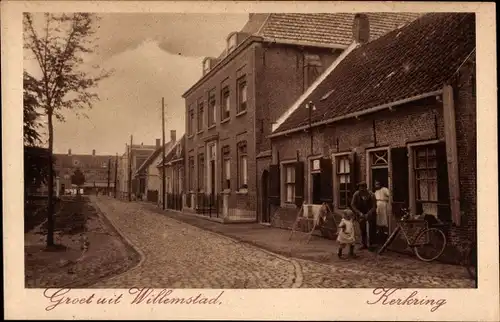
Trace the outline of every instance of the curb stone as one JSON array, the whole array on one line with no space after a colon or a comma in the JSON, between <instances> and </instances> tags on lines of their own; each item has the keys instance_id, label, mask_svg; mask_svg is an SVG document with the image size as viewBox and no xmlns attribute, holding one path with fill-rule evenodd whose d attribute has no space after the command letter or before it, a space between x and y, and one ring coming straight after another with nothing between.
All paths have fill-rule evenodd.
<instances>
[{"instance_id":1,"label":"curb stone","mask_svg":"<svg viewBox=\"0 0 500 322\"><path fill-rule=\"evenodd\" d=\"M124 242L127 247L130 248L139 255L140 259L138 263L130 268L119 274L99 279L99 280L92 283L87 286L91 286L96 284L104 280L111 280L119 277L125 274L138 269L142 266L146 259L145 254L136 246L131 242L129 238L125 236L125 235L117 226L113 220L108 217L98 204L100 202L96 199L90 199L91 203L95 206L98 213L101 218L108 223L111 228L114 229L117 234Z\"/></svg>"}]
</instances>

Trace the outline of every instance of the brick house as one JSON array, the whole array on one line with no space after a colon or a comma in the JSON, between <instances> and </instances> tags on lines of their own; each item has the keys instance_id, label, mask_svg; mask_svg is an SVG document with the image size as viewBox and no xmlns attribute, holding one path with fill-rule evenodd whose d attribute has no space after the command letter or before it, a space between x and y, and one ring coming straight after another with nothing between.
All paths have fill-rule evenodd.
<instances>
[{"instance_id":1,"label":"brick house","mask_svg":"<svg viewBox=\"0 0 500 322\"><path fill-rule=\"evenodd\" d=\"M100 192L101 193L110 193L114 190L115 162L115 157L110 155L97 155L94 149L91 154L72 154L71 149L69 149L67 154L54 154L56 175L59 179L59 184L58 193L61 194L69 193L76 194L76 189L71 182L71 177L76 169L80 169L85 177L85 183L81 188L85 194ZM108 176L109 178L109 192L108 189Z\"/></svg>"},{"instance_id":2,"label":"brick house","mask_svg":"<svg viewBox=\"0 0 500 322\"><path fill-rule=\"evenodd\" d=\"M133 178L137 180L140 184L136 187L139 189L136 193L141 199L153 202L158 204L162 204L162 182L161 163L162 153L161 140L156 138L156 148L138 168L133 173ZM167 154L171 149L176 142L176 131L172 129L170 136L170 141L165 144L165 150Z\"/></svg>"},{"instance_id":3,"label":"brick house","mask_svg":"<svg viewBox=\"0 0 500 322\"><path fill-rule=\"evenodd\" d=\"M409 207L413 214L430 214L436 216L447 224L448 247L442 259L453 262L462 241L473 238L476 227L476 113L475 82L475 15L467 13L441 13L425 15L412 23L365 44L362 40L369 31L370 23L366 16L359 15L361 29L354 29L354 39L347 55L340 57L283 115L273 127L272 141L273 163L268 169L271 180L269 206L273 215L271 224L288 229L296 217L298 207L305 203L305 213L314 212L322 202L333 203L335 211L348 207L357 182L366 181L371 189L375 180L380 181L391 190L392 215L398 215L402 207ZM392 216L389 229L394 227L394 216Z\"/></svg>"},{"instance_id":4,"label":"brick house","mask_svg":"<svg viewBox=\"0 0 500 322\"><path fill-rule=\"evenodd\" d=\"M128 199L129 189L131 193L131 197L136 198L140 191L144 191L145 187L145 180L139 180L139 177L134 178L134 174L141 164L143 164L154 151L162 144L157 140L155 145L132 144L131 149L129 144L125 144L125 151L119 158L117 185L118 187L117 196L124 199ZM130 172L132 175L132 181L129 183Z\"/></svg>"},{"instance_id":5,"label":"brick house","mask_svg":"<svg viewBox=\"0 0 500 322\"><path fill-rule=\"evenodd\" d=\"M185 159L187 198L193 200L191 208L198 213L212 213L213 207L220 222L257 221L258 208L263 209L258 200L261 195L258 182L262 172L271 162L271 144L267 137L271 132L271 126L277 119L349 45L351 34L352 14L274 14L250 14L247 24L238 32L230 33L227 39L227 49L217 58L206 57L202 63L203 76L183 94L186 104L186 155ZM375 38L417 17L416 14L370 13L376 33L371 36Z\"/></svg>"}]
</instances>

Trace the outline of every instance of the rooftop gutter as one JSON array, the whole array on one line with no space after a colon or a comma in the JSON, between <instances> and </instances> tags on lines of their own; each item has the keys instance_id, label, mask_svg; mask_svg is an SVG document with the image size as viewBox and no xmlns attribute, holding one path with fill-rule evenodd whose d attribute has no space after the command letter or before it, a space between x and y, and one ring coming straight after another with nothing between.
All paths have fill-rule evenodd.
<instances>
[{"instance_id":1,"label":"rooftop gutter","mask_svg":"<svg viewBox=\"0 0 500 322\"><path fill-rule=\"evenodd\" d=\"M342 49L346 49L350 46L348 45L343 45L332 43L334 44L326 43L319 43L304 41L297 41L286 39L267 37L263 37L262 41L264 42L282 44L286 44L298 46L313 47L323 48Z\"/></svg>"},{"instance_id":2,"label":"rooftop gutter","mask_svg":"<svg viewBox=\"0 0 500 322\"><path fill-rule=\"evenodd\" d=\"M430 92L429 92L411 97L404 99L381 105L361 111L352 113L318 122L312 123L311 127L315 127L332 123L351 118L355 118L360 116L369 114L381 111L385 109L390 109L395 106L404 104L420 100L426 98L439 95L443 93L442 89ZM309 129L310 127L309 125L305 125L296 128L287 130L269 135L268 138L273 138L289 134L303 130Z\"/></svg>"}]
</instances>

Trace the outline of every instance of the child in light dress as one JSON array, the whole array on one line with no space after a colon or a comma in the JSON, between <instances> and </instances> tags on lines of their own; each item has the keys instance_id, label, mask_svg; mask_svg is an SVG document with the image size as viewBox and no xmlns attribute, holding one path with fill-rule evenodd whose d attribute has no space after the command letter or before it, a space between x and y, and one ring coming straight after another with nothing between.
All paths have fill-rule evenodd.
<instances>
[{"instance_id":1,"label":"child in light dress","mask_svg":"<svg viewBox=\"0 0 500 322\"><path fill-rule=\"evenodd\" d=\"M349 248L349 256L354 258L357 257L354 253L355 234L354 219L354 214L352 210L346 209L343 214L343 217L339 226L339 230L337 240L338 244L339 242L338 257L343 260L342 254L343 250L347 245Z\"/></svg>"}]
</instances>

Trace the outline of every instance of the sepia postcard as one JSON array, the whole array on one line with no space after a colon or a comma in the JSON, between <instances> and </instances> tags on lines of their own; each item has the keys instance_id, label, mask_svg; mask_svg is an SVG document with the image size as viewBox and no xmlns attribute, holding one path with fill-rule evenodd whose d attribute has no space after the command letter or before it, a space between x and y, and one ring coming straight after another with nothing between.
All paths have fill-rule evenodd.
<instances>
[{"instance_id":1,"label":"sepia postcard","mask_svg":"<svg viewBox=\"0 0 500 322\"><path fill-rule=\"evenodd\" d=\"M1 6L2 70L4 303L6 319L125 319L342 320L432 320L499 321L499 271L495 5L491 3L416 2L44 1L3 1Z\"/></svg>"}]
</instances>

